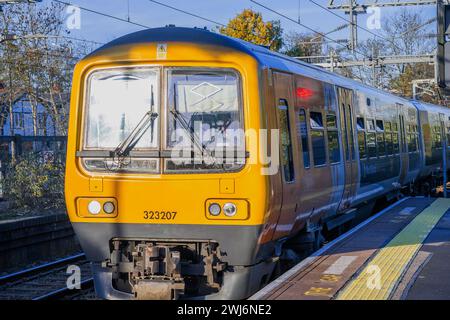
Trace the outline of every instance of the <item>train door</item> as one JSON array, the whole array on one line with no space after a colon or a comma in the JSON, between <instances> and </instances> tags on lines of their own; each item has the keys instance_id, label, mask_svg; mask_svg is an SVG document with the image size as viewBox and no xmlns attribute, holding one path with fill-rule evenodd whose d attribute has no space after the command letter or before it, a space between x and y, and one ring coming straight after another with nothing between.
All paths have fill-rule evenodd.
<instances>
[{"instance_id":1,"label":"train door","mask_svg":"<svg viewBox=\"0 0 450 320\"><path fill-rule=\"evenodd\" d=\"M354 133L353 96L353 90L341 87L337 87L338 101L340 116L341 140L343 148L344 158L345 181L343 195L339 208L339 211L344 210L350 206L350 201L355 192L356 186L356 182L358 171L358 162L356 161Z\"/></svg>"},{"instance_id":2,"label":"train door","mask_svg":"<svg viewBox=\"0 0 450 320\"><path fill-rule=\"evenodd\" d=\"M401 166L400 169L399 183L403 185L407 175L409 168L409 158L407 146L406 134L405 121L403 111L403 105L397 103L397 107L399 116L399 146Z\"/></svg>"},{"instance_id":3,"label":"train door","mask_svg":"<svg viewBox=\"0 0 450 320\"><path fill-rule=\"evenodd\" d=\"M279 159L280 165L279 167L282 190L281 209L274 237L277 238L289 235L292 227L296 219L298 177L296 177L294 165L295 163L294 159L298 159L297 150L294 146L296 142L295 130L294 113L293 75L279 72L273 72L273 78L274 92L277 126L279 130Z\"/></svg>"}]
</instances>

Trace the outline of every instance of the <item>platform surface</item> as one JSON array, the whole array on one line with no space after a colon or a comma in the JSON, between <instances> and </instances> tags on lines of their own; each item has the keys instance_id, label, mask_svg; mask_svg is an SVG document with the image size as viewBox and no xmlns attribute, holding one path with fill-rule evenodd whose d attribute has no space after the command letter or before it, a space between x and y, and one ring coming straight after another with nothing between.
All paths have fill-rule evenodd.
<instances>
[{"instance_id":1,"label":"platform surface","mask_svg":"<svg viewBox=\"0 0 450 320\"><path fill-rule=\"evenodd\" d=\"M328 244L318 251L295 266L254 295L249 299L286 300L326 300L356 300L450 299L450 199L436 198L411 197L403 199L385 209Z\"/></svg>"}]
</instances>

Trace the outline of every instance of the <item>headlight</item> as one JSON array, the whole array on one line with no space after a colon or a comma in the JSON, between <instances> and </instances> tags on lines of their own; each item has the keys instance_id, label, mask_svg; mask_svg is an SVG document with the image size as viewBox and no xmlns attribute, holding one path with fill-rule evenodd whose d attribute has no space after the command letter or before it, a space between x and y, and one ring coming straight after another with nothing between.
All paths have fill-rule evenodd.
<instances>
[{"instance_id":1,"label":"headlight","mask_svg":"<svg viewBox=\"0 0 450 320\"><path fill-rule=\"evenodd\" d=\"M214 216L218 216L220 214L221 210L221 209L220 205L216 203L212 203L211 205L210 203L208 210L210 214Z\"/></svg>"},{"instance_id":2,"label":"headlight","mask_svg":"<svg viewBox=\"0 0 450 320\"><path fill-rule=\"evenodd\" d=\"M94 201L89 202L88 207L88 209L89 213L95 215L99 214L101 210L101 206L100 202L94 200Z\"/></svg>"},{"instance_id":3,"label":"headlight","mask_svg":"<svg viewBox=\"0 0 450 320\"><path fill-rule=\"evenodd\" d=\"M118 203L116 199L111 197L104 197L94 198L77 198L76 203L77 211L77 215L82 218L93 218L97 219L102 218L113 218L117 217L118 213Z\"/></svg>"},{"instance_id":4,"label":"headlight","mask_svg":"<svg viewBox=\"0 0 450 320\"><path fill-rule=\"evenodd\" d=\"M223 207L224 214L229 217L231 217L235 215L237 211L237 208L235 204L228 202L230 203L225 203Z\"/></svg>"},{"instance_id":5,"label":"headlight","mask_svg":"<svg viewBox=\"0 0 450 320\"><path fill-rule=\"evenodd\" d=\"M115 208L114 204L113 203L108 201L109 202L105 202L103 206L103 210L105 213L110 214L114 212Z\"/></svg>"}]
</instances>

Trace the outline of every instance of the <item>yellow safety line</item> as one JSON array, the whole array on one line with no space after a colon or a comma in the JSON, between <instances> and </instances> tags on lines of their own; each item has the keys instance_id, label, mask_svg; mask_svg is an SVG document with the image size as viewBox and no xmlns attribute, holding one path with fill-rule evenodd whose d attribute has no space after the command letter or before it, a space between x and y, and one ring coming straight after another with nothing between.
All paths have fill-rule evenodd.
<instances>
[{"instance_id":1,"label":"yellow safety line","mask_svg":"<svg viewBox=\"0 0 450 320\"><path fill-rule=\"evenodd\" d=\"M387 300L401 278L406 268L421 247L423 242L441 218L450 207L450 199L438 198L433 203L417 216L399 233L384 247L380 250L359 275L347 285L339 294L337 299L342 300Z\"/></svg>"}]
</instances>

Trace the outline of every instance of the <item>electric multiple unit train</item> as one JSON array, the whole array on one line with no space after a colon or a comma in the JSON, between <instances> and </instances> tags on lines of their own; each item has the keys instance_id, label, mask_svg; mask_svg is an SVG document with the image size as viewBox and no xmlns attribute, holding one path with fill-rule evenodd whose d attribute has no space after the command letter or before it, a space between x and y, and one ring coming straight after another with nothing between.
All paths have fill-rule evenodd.
<instances>
[{"instance_id":1,"label":"electric multiple unit train","mask_svg":"<svg viewBox=\"0 0 450 320\"><path fill-rule=\"evenodd\" d=\"M277 271L284 244L308 239L319 246L322 231L330 231L358 216L359 209L371 207L377 199L393 197L403 189L433 188L437 177L442 170L443 152L450 129L450 109L404 99L252 44L200 29L167 27L140 31L112 41L81 60L75 67L72 90L67 155L65 192L68 214L83 249L92 264L97 296L108 299L240 299L248 297L266 284Z\"/></svg>"}]
</instances>

